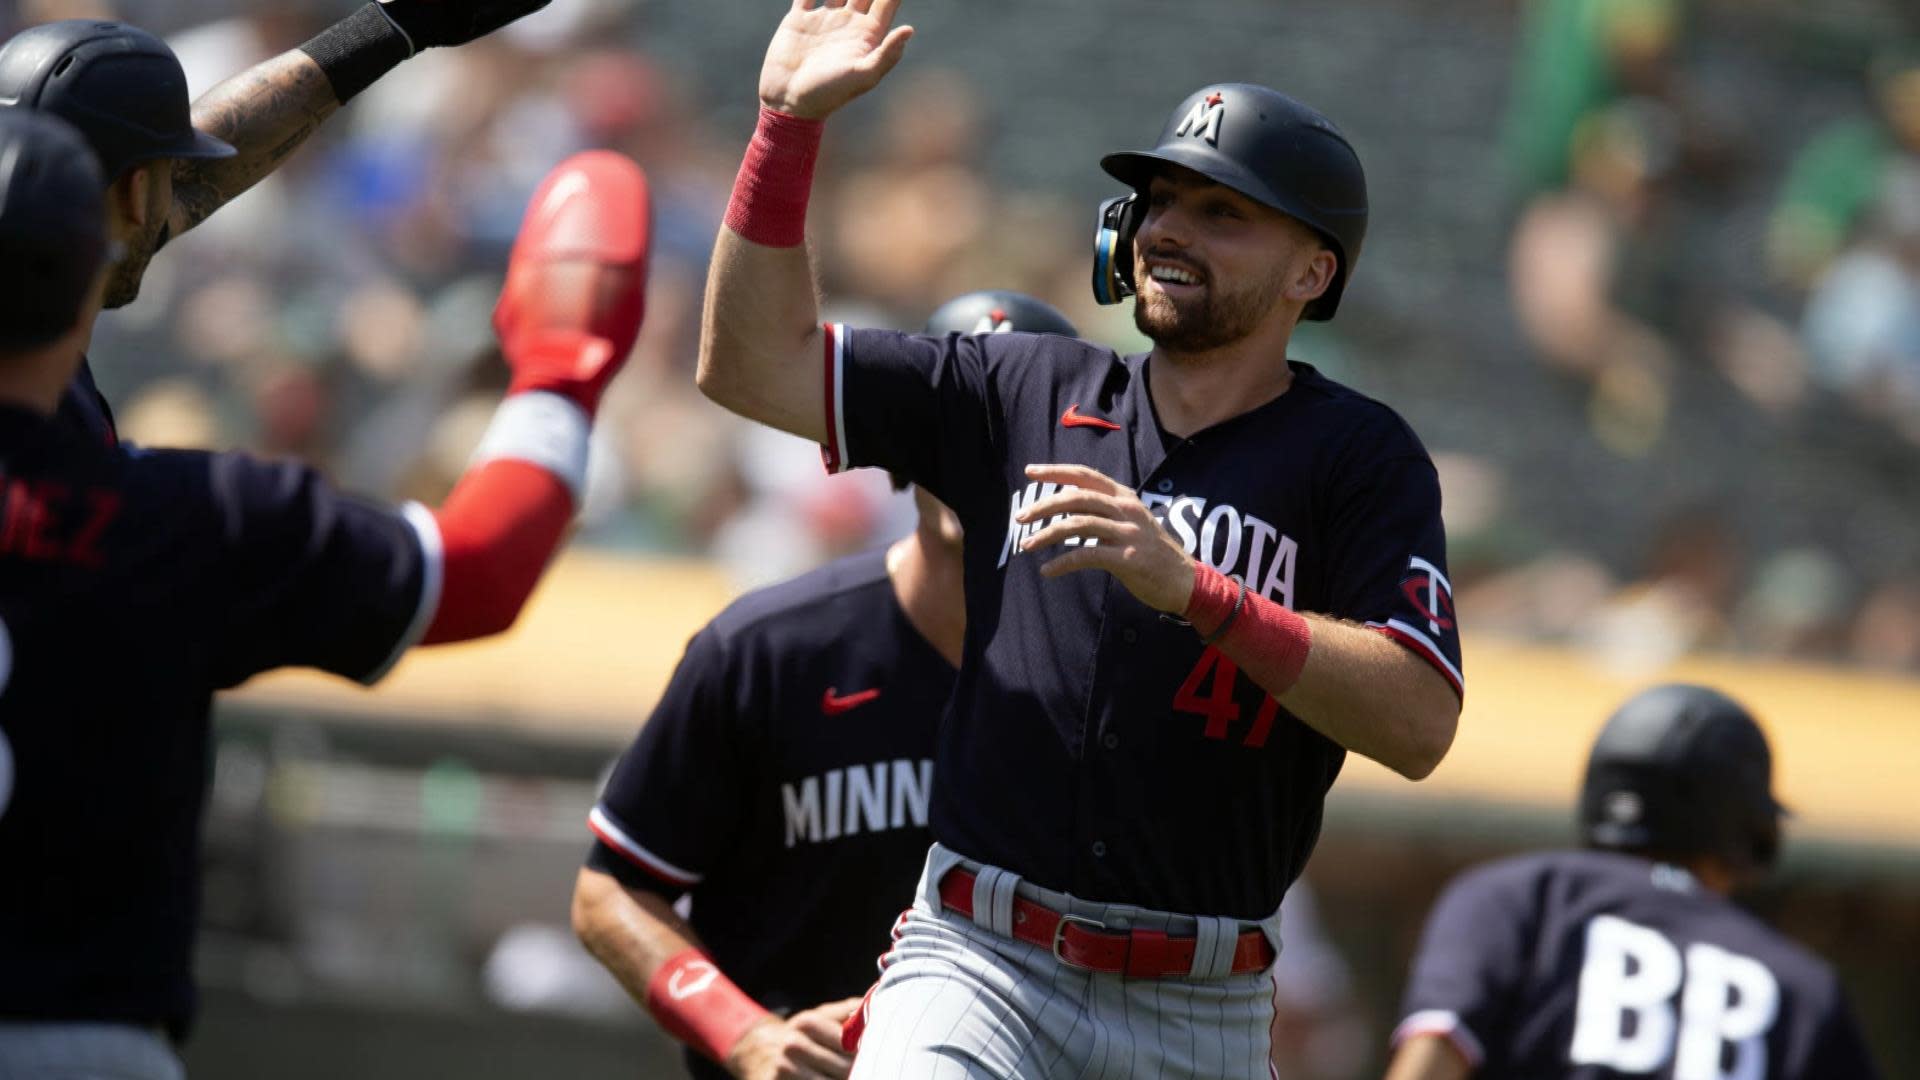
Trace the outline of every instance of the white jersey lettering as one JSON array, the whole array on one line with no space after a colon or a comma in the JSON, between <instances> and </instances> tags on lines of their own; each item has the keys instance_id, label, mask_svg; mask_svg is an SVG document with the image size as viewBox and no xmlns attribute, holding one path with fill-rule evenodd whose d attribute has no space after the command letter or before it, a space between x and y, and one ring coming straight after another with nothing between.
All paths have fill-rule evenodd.
<instances>
[{"instance_id":1,"label":"white jersey lettering","mask_svg":"<svg viewBox=\"0 0 1920 1080\"><path fill-rule=\"evenodd\" d=\"M1764 1080L1767 1073L1766 1036L1777 1019L1780 993L1776 977L1760 962L1707 943L1695 943L1682 952L1661 933L1614 916L1601 915L1588 922L1570 1063L1599 1065L1625 1073L1651 1073L1672 1063L1672 1080ZM1731 1045L1731 1064L1722 1067Z\"/></svg>"},{"instance_id":2,"label":"white jersey lettering","mask_svg":"<svg viewBox=\"0 0 1920 1080\"><path fill-rule=\"evenodd\" d=\"M1600 915L1588 922L1570 1057L1571 1064L1603 1066L1630 1073L1652 1072L1671 1057L1676 1018L1670 1000L1680 989L1683 976L1680 952L1657 932L1613 916ZM1627 1034L1627 1018L1632 1017L1631 1034Z\"/></svg>"},{"instance_id":3,"label":"white jersey lettering","mask_svg":"<svg viewBox=\"0 0 1920 1080\"><path fill-rule=\"evenodd\" d=\"M1274 525L1237 507L1195 496L1146 492L1139 496L1162 527L1178 540L1185 552L1224 574L1244 580L1255 592L1287 607L1293 607L1299 546L1296 540L1280 532ZM1023 554L1019 545L1060 516L1022 526L1016 519L1023 510L1058 490L1058 485L1031 483L1011 494L1007 530L997 564L1003 569L1014 556Z\"/></svg>"},{"instance_id":4,"label":"white jersey lettering","mask_svg":"<svg viewBox=\"0 0 1920 1080\"><path fill-rule=\"evenodd\" d=\"M823 843L865 832L873 833L906 828L926 828L928 820L933 770L932 760L898 760L841 768L780 785L785 822L785 846L791 848L801 843Z\"/></svg>"}]
</instances>

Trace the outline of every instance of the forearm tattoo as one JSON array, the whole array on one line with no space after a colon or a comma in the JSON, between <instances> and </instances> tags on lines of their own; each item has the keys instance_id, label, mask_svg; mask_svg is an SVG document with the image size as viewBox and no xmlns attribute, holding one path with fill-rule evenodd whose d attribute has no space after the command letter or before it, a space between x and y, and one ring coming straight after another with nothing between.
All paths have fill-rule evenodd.
<instances>
[{"instance_id":1,"label":"forearm tattoo","mask_svg":"<svg viewBox=\"0 0 1920 1080\"><path fill-rule=\"evenodd\" d=\"M193 104L193 127L232 144L239 153L227 159L176 160L173 173L174 201L172 232L176 235L196 225L280 166L340 106L325 74L309 56L295 50L266 61L214 87Z\"/></svg>"}]
</instances>

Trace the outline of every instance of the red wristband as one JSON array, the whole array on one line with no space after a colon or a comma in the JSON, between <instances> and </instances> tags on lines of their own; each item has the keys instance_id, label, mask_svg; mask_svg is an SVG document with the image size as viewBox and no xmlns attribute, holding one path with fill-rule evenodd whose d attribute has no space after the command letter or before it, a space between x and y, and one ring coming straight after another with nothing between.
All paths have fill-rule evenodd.
<instances>
[{"instance_id":1,"label":"red wristband","mask_svg":"<svg viewBox=\"0 0 1920 1080\"><path fill-rule=\"evenodd\" d=\"M724 219L724 225L753 243L771 247L796 247L804 242L807 207L824 121L800 118L762 106L757 127L739 171Z\"/></svg>"},{"instance_id":2,"label":"red wristband","mask_svg":"<svg viewBox=\"0 0 1920 1080\"><path fill-rule=\"evenodd\" d=\"M1250 591L1218 571L1202 564L1197 565L1185 617L1205 639L1216 644L1265 690L1276 697L1283 695L1298 681L1311 647L1311 626L1303 616L1278 603Z\"/></svg>"},{"instance_id":3,"label":"red wristband","mask_svg":"<svg viewBox=\"0 0 1920 1080\"><path fill-rule=\"evenodd\" d=\"M646 995L648 1009L667 1032L719 1064L725 1064L731 1051L748 1029L770 1013L733 984L701 950L689 948L662 962L649 982Z\"/></svg>"}]
</instances>

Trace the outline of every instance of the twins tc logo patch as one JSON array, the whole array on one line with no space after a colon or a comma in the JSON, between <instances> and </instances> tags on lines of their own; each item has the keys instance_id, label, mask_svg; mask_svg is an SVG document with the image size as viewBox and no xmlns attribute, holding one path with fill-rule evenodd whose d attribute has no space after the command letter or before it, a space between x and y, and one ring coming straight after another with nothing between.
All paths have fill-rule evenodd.
<instances>
[{"instance_id":1,"label":"twins tc logo patch","mask_svg":"<svg viewBox=\"0 0 1920 1080\"><path fill-rule=\"evenodd\" d=\"M1451 587L1444 574L1429 562L1416 556L1410 559L1409 571L1400 584L1403 594L1426 623L1429 634L1437 635L1455 628L1453 601Z\"/></svg>"},{"instance_id":2,"label":"twins tc logo patch","mask_svg":"<svg viewBox=\"0 0 1920 1080\"><path fill-rule=\"evenodd\" d=\"M1432 562L1418 556L1411 556L1400 583L1400 597L1392 615L1384 621L1369 624L1416 651L1441 671L1458 690L1464 684L1457 663L1458 649L1457 626L1452 587L1444 572Z\"/></svg>"}]
</instances>

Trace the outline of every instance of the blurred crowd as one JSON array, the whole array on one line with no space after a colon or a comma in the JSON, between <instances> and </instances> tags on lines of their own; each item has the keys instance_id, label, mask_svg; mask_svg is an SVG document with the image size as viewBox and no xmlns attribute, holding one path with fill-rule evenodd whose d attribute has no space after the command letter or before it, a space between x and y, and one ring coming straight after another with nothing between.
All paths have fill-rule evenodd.
<instances>
[{"instance_id":1,"label":"blurred crowd","mask_svg":"<svg viewBox=\"0 0 1920 1080\"><path fill-rule=\"evenodd\" d=\"M814 448L738 421L700 399L692 380L705 263L752 115L699 101L671 55L634 48L628 29L647 0L570 0L470 48L425 53L374 86L285 168L156 259L139 303L104 320L92 355L127 438L148 444L237 445L314 459L349 487L389 498L436 497L449 486L488 418L505 373L490 352L488 314L523 203L549 166L578 148L614 147L644 163L654 184L656 239L647 321L637 356L604 405L580 543L625 551L718 558L744 589L898 534L913 514L881 474L825 477ZM1883 46L1862 74L1861 107L1812 139L1780 176L1759 176L1749 127L1704 93L1689 60L1689 8L1679 0L1533 0L1523 5L1504 143L1509 203L1505 280L1529 375L1577 398L1588 436L1616 458L1673 470L1655 449L1686 417L1673 402L1677 383L1705 377L1726 406L1780 418L1844 415L1879 461L1920 462L1920 49ZM1844 547L1818 541L1750 550L1742 525L1765 486L1662 509L1636 563L1583 550L1580 522L1517 522L1505 492L1545 449L1489 434L1433 447L1443 470L1460 605L1470 627L1590 645L1611 664L1648 669L1692 648L1733 649L1920 672L1920 555L1861 566ZM981 87L927 63L901 72L864 123L830 130L811 221L832 319L910 329L954 293L989 286L1031 291L1065 310L1088 336L1128 351L1142 347L1125 308L1098 309L1087 294L1089 208L1052 192L1015 190L992 174ZM168 33L197 92L304 39L344 10L335 0L19 0L12 22L118 13ZM1725 193L1761 182L1779 194L1753 260L1726 241ZM1364 371L1363 346L1345 340L1322 357L1340 378ZM1522 529L1547 540L1514 549L1486 539Z\"/></svg>"},{"instance_id":2,"label":"blurred crowd","mask_svg":"<svg viewBox=\"0 0 1920 1080\"><path fill-rule=\"evenodd\" d=\"M1897 462L1900 499L1915 508L1920 440L1920 46L1897 41L1872 47L1858 110L1834 117L1774 173L1773 118L1748 116L1694 59L1702 7L1677 0L1533 0L1524 7L1503 142L1511 214L1506 281L1521 340L1546 376L1582 397L1588 434L1616 456L1659 469L1714 471L1658 448L1674 427L1756 412L1792 434L1842 424L1857 435L1833 464L1863 473ZM1584 643L1623 674L1647 674L1692 649L1730 650L1920 671L1920 535L1909 512L1893 559L1855 559L1835 530L1793 529L1817 539L1756 550L1742 524L1757 514L1795 515L1791 492L1768 491L1768 463L1749 461L1743 491L1712 490L1663 509L1647 531L1638 565L1620 574L1568 546L1516 567L1492 566L1459 597L1475 626ZM1448 499L1497 503L1504 472L1486 457L1460 457ZM1756 230L1738 216L1743 193L1757 187L1768 192L1764 224ZM1706 382L1716 407L1681 413L1679 386Z\"/></svg>"}]
</instances>

